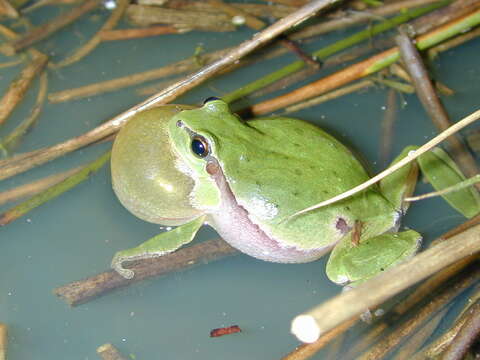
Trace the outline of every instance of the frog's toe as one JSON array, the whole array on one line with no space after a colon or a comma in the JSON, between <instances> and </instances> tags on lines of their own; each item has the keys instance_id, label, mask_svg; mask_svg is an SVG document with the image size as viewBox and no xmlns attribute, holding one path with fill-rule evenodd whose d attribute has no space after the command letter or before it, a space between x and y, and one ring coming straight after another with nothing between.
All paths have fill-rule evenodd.
<instances>
[{"instance_id":1,"label":"frog's toe","mask_svg":"<svg viewBox=\"0 0 480 360\"><path fill-rule=\"evenodd\" d=\"M127 261L128 257L121 255L121 251L120 253L115 254L114 258L112 259L111 266L116 272L126 279L131 279L135 276L134 271L127 269L123 267L123 262Z\"/></svg>"}]
</instances>

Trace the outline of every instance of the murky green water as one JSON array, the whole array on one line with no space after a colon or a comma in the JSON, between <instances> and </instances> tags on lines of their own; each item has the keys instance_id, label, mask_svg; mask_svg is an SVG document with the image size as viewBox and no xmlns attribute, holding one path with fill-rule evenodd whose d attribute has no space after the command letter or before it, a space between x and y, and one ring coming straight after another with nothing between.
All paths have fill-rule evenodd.
<instances>
[{"instance_id":1,"label":"murky green water","mask_svg":"<svg viewBox=\"0 0 480 360\"><path fill-rule=\"evenodd\" d=\"M95 348L106 342L114 343L125 354L132 354L139 359L278 359L299 344L289 332L290 322L295 315L337 294L341 289L330 283L324 275L325 260L299 265L281 265L262 262L243 255L229 258L204 266L134 285L72 309L52 294L53 288L107 270L114 252L134 246L159 232L158 226L146 223L130 215L119 203L112 192L108 167L104 168L80 186L0 230L0 321L10 326L9 359L97 359ZM208 51L235 45L253 34L245 29L234 33L193 33L103 44L81 62L59 70L49 71L49 93L158 67L191 56L199 43ZM378 171L380 122L385 112L386 91L379 88L341 98L298 113L296 117L316 122L361 152L372 165L373 171ZM86 131L142 100L132 88L117 92L60 104L47 104L35 129L25 139L20 151L27 151L54 144ZM477 39L444 54L433 64L433 71L440 80L456 91L456 95L443 99L452 119L457 120L478 108L480 101L480 70L478 66L480 43ZM464 220L440 200L434 199L412 206L403 225L419 230L428 241ZM403 96L406 105L400 109L395 127L394 154L408 144L422 144L436 132L415 96ZM204 98L228 92L268 71L294 60L293 54L241 70L208 83L178 100L179 103L201 103ZM106 12L99 11L38 46L56 61L62 59L102 24ZM109 145L103 144L80 151L0 184L2 190L93 159ZM27 115L36 95L35 88L0 132L3 136ZM210 329L233 324L241 326L243 333L219 338L209 338ZM0 92L4 90L22 66L1 70ZM32 15L32 22L37 25L56 12L45 8ZM340 38L344 32L320 39L312 49ZM196 241L215 238L214 231L204 228ZM421 185L418 191L426 191L428 187Z\"/></svg>"}]
</instances>

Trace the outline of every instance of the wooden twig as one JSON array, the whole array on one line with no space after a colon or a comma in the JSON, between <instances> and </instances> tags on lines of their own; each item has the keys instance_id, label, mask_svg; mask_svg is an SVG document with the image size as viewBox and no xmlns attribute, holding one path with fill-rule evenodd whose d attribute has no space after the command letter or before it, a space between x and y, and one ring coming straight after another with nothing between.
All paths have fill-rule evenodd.
<instances>
[{"instance_id":1,"label":"wooden twig","mask_svg":"<svg viewBox=\"0 0 480 360\"><path fill-rule=\"evenodd\" d=\"M391 333L377 343L363 355L357 358L359 360L376 360L384 357L407 336L411 334L417 329L433 314L434 314L450 303L452 300L477 281L480 274L480 269L478 266L471 271L465 272L459 281L444 287L441 291L437 294L413 316L404 322Z\"/></svg>"},{"instance_id":2,"label":"wooden twig","mask_svg":"<svg viewBox=\"0 0 480 360\"><path fill-rule=\"evenodd\" d=\"M45 24L33 29L17 39L10 42L7 45L10 50L11 54L15 54L32 45L48 37L57 31L77 20L80 17L96 8L100 2L99 0L85 0L81 5L71 10L68 14L63 14Z\"/></svg>"},{"instance_id":3,"label":"wooden twig","mask_svg":"<svg viewBox=\"0 0 480 360\"><path fill-rule=\"evenodd\" d=\"M442 360L459 360L463 359L470 347L480 334L480 300L477 300L467 311L466 319L456 335L452 340L449 346L442 355Z\"/></svg>"},{"instance_id":4,"label":"wooden twig","mask_svg":"<svg viewBox=\"0 0 480 360\"><path fill-rule=\"evenodd\" d=\"M135 272L135 277L129 280L120 275L115 270L109 270L91 277L59 287L54 290L54 294L61 298L71 306L76 306L85 303L98 297L106 294L113 290L133 284L149 278L161 276L177 271L188 269L194 266L208 263L231 255L238 254L237 250L233 248L220 238L216 240L209 240L199 244L182 248L173 253L156 258L151 258L129 263L127 267L131 269Z\"/></svg>"},{"instance_id":5,"label":"wooden twig","mask_svg":"<svg viewBox=\"0 0 480 360\"><path fill-rule=\"evenodd\" d=\"M139 112L155 106L167 103L203 82L253 51L269 42L284 31L298 25L322 9L335 3L340 0L314 0L290 15L280 20L241 44L230 51L225 56L206 66L189 76L172 85L141 103L133 107L85 134L56 145L12 158L8 162L0 161L0 179L4 179L25 171L38 165L42 164L108 136L118 131L128 119Z\"/></svg>"},{"instance_id":6,"label":"wooden twig","mask_svg":"<svg viewBox=\"0 0 480 360\"><path fill-rule=\"evenodd\" d=\"M24 68L17 78L12 81L3 97L0 100L0 126L4 123L16 107L23 99L25 94L29 88L34 78L41 73L48 60L47 56L39 55L32 59L30 63Z\"/></svg>"},{"instance_id":7,"label":"wooden twig","mask_svg":"<svg viewBox=\"0 0 480 360\"><path fill-rule=\"evenodd\" d=\"M181 32L176 27L170 26L158 25L160 26L153 26L145 28L126 29L108 30L102 30L99 34L102 41L109 41L124 40L140 38L162 35L167 34L177 34Z\"/></svg>"},{"instance_id":8,"label":"wooden twig","mask_svg":"<svg viewBox=\"0 0 480 360\"><path fill-rule=\"evenodd\" d=\"M56 174L48 176L39 180L23 185L14 188L0 193L0 206L10 202L16 201L26 197L32 196L37 194L59 183L79 171L82 167L77 167L70 170Z\"/></svg>"},{"instance_id":9,"label":"wooden twig","mask_svg":"<svg viewBox=\"0 0 480 360\"><path fill-rule=\"evenodd\" d=\"M41 71L39 88L35 104L31 110L29 116L25 119L8 135L0 142L0 151L4 151L6 156L18 146L20 142L23 137L31 128L35 123L42 110L42 108L46 98L48 86L48 80L47 73L42 69Z\"/></svg>"},{"instance_id":10,"label":"wooden twig","mask_svg":"<svg viewBox=\"0 0 480 360\"><path fill-rule=\"evenodd\" d=\"M97 33L88 41L71 55L61 61L57 63L50 63L49 66L53 68L58 68L70 65L80 60L91 52L100 44L101 40L100 34L104 31L110 30L114 28L120 20L131 0L118 0L116 2L117 6L113 11L108 19Z\"/></svg>"},{"instance_id":11,"label":"wooden twig","mask_svg":"<svg viewBox=\"0 0 480 360\"><path fill-rule=\"evenodd\" d=\"M400 33L395 39L404 65L409 73L416 90L417 95L433 123L441 131L447 129L451 124L446 111L437 95L417 48L412 42L406 32L400 29ZM454 159L464 174L468 177L472 177L479 173L479 169L474 159L465 146L460 140L457 134L455 134L446 139L451 149L450 154ZM479 184L476 189L480 189Z\"/></svg>"},{"instance_id":12,"label":"wooden twig","mask_svg":"<svg viewBox=\"0 0 480 360\"><path fill-rule=\"evenodd\" d=\"M363 61L299 88L291 92L252 106L251 111L253 115L262 115L321 94L353 81L372 74L389 66L398 60L399 56L399 52L397 48L392 48ZM433 46L461 32L476 26L480 21L480 10L477 10L472 13L450 22L417 38L416 45L419 50L423 50ZM245 90L228 96L228 100L235 99L244 95Z\"/></svg>"},{"instance_id":13,"label":"wooden twig","mask_svg":"<svg viewBox=\"0 0 480 360\"><path fill-rule=\"evenodd\" d=\"M6 324L2 323L0 323L0 360L5 360L7 359L7 355L8 337L8 329Z\"/></svg>"},{"instance_id":14,"label":"wooden twig","mask_svg":"<svg viewBox=\"0 0 480 360\"><path fill-rule=\"evenodd\" d=\"M478 240L480 233L480 226L477 225L428 249L405 262L384 272L353 289L337 296L295 318L292 323L292 332L301 340L307 342L315 341L324 333L344 322L358 316L367 309L374 308L386 300L404 290L410 286L434 274L440 270L468 256L480 252L480 244Z\"/></svg>"},{"instance_id":15,"label":"wooden twig","mask_svg":"<svg viewBox=\"0 0 480 360\"><path fill-rule=\"evenodd\" d=\"M19 15L16 9L12 6L8 0L0 0L0 16L5 16L11 18L17 18L20 16Z\"/></svg>"},{"instance_id":16,"label":"wooden twig","mask_svg":"<svg viewBox=\"0 0 480 360\"><path fill-rule=\"evenodd\" d=\"M310 358L334 339L338 336L343 333L354 325L358 320L357 318L353 318L337 326L331 330L326 333L316 341L312 343L299 345L296 349L281 359L284 360L305 360Z\"/></svg>"},{"instance_id":17,"label":"wooden twig","mask_svg":"<svg viewBox=\"0 0 480 360\"><path fill-rule=\"evenodd\" d=\"M465 127L480 119L480 110L478 110L453 125L414 151L410 152L407 156L365 182L345 192L295 213L286 218L284 221L287 221L292 218L313 210L326 206L351 196L361 191L362 191L383 179L402 167L413 161L423 154L435 147L451 135L456 133Z\"/></svg>"},{"instance_id":18,"label":"wooden twig","mask_svg":"<svg viewBox=\"0 0 480 360\"><path fill-rule=\"evenodd\" d=\"M227 32L236 30L235 26L232 22L230 16L220 12L215 13L198 11L180 10L139 5L130 5L125 13L130 22L138 26L147 26L159 24L165 24L172 25L182 30L193 29L206 31Z\"/></svg>"},{"instance_id":19,"label":"wooden twig","mask_svg":"<svg viewBox=\"0 0 480 360\"><path fill-rule=\"evenodd\" d=\"M97 348L97 353L100 357L103 360L127 360L127 358L123 356L115 346L109 343L107 343Z\"/></svg>"},{"instance_id":20,"label":"wooden twig","mask_svg":"<svg viewBox=\"0 0 480 360\"><path fill-rule=\"evenodd\" d=\"M318 105L325 102L354 92L360 90L365 89L374 85L373 81L367 79L356 82L350 85L345 86L309 100L302 102L296 104L285 108L283 114L294 112L310 107Z\"/></svg>"},{"instance_id":21,"label":"wooden twig","mask_svg":"<svg viewBox=\"0 0 480 360\"><path fill-rule=\"evenodd\" d=\"M88 178L92 174L102 167L110 158L110 150L97 159L83 167L77 172L71 175L64 180L48 188L40 193L8 210L2 214L0 214L0 226L6 225L18 219L37 207L41 205L71 189Z\"/></svg>"}]
</instances>

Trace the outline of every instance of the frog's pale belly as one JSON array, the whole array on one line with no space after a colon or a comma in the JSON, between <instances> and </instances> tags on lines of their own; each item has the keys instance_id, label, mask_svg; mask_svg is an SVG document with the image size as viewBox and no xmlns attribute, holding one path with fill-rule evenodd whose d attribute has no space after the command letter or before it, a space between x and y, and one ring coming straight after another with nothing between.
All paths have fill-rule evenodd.
<instances>
[{"instance_id":1,"label":"frog's pale belly","mask_svg":"<svg viewBox=\"0 0 480 360\"><path fill-rule=\"evenodd\" d=\"M242 252L259 259L266 261L285 263L297 263L313 261L319 258L332 249L335 243L309 250L303 250L292 247L281 246L281 244L267 235L260 227L252 222L249 217L247 211L238 204L219 166L215 173L211 174L222 194L222 200L220 205L214 212L210 213L209 223L219 234L228 243Z\"/></svg>"}]
</instances>

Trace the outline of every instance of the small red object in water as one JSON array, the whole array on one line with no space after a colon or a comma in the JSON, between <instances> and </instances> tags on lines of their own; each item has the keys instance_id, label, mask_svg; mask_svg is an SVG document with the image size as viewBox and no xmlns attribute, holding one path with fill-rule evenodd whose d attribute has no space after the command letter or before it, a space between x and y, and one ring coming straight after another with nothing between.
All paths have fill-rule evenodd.
<instances>
[{"instance_id":1,"label":"small red object in water","mask_svg":"<svg viewBox=\"0 0 480 360\"><path fill-rule=\"evenodd\" d=\"M232 326L220 328L218 328L211 330L210 335L210 337L217 337L231 334L241 332L241 330L239 326L237 325L232 325Z\"/></svg>"}]
</instances>

